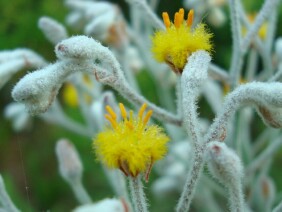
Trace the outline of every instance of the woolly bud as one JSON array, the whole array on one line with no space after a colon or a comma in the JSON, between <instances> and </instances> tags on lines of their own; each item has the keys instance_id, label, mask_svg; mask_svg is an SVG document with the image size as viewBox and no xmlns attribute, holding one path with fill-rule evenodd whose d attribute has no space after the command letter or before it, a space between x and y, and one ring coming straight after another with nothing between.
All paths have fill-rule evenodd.
<instances>
[{"instance_id":1,"label":"woolly bud","mask_svg":"<svg viewBox=\"0 0 282 212\"><path fill-rule=\"evenodd\" d=\"M96 204L91 204L80 206L74 209L74 212L99 212L103 211L122 212L126 212L128 211L128 207L126 203L124 201L116 199L110 199L108 198L101 201L94 203Z\"/></svg>"},{"instance_id":2,"label":"woolly bud","mask_svg":"<svg viewBox=\"0 0 282 212\"><path fill-rule=\"evenodd\" d=\"M215 141L210 143L209 143L207 147L207 162L209 169L209 170L213 176L223 184L227 186L237 183L241 182L241 179L243 175L243 168L240 159L236 153L232 150L227 147L225 143Z\"/></svg>"},{"instance_id":3,"label":"woolly bud","mask_svg":"<svg viewBox=\"0 0 282 212\"><path fill-rule=\"evenodd\" d=\"M53 44L55 45L56 44L62 40L67 38L68 36L65 27L60 23L53 19L49 17L42 17L39 19L38 26L42 31L47 39Z\"/></svg>"},{"instance_id":4,"label":"woolly bud","mask_svg":"<svg viewBox=\"0 0 282 212\"><path fill-rule=\"evenodd\" d=\"M56 54L59 59L74 59L69 61L74 65L76 69L82 64L78 64L84 62L91 66L83 69L79 68L82 71L86 71L92 73L94 72L96 79L101 82L109 85L113 86L117 79L124 80L124 76L120 69L120 65L111 51L107 48L103 46L95 40L86 36L75 36L68 39L64 40L57 45L55 49ZM79 58L79 61L75 60Z\"/></svg>"},{"instance_id":5,"label":"woolly bud","mask_svg":"<svg viewBox=\"0 0 282 212\"><path fill-rule=\"evenodd\" d=\"M261 106L257 108L257 111L260 116L266 125L275 128L281 128L282 126L282 108L275 108L270 106L266 107Z\"/></svg>"},{"instance_id":6,"label":"woolly bud","mask_svg":"<svg viewBox=\"0 0 282 212\"><path fill-rule=\"evenodd\" d=\"M74 59L83 59L88 60L93 59L94 61L98 57L103 57L106 51L110 51L107 48L103 46L98 42L91 38L86 36L74 36L70 38L65 40L64 40L58 44L55 48L55 52L57 57L60 59L69 59L67 58Z\"/></svg>"},{"instance_id":7,"label":"woolly bud","mask_svg":"<svg viewBox=\"0 0 282 212\"><path fill-rule=\"evenodd\" d=\"M25 61L25 67L28 68L35 68L42 67L46 65L46 62L41 56L34 52L28 49L23 48L19 48L19 49L3 51L0 52L0 63L2 62L6 62L9 60L13 60L24 59Z\"/></svg>"},{"instance_id":8,"label":"woolly bud","mask_svg":"<svg viewBox=\"0 0 282 212\"><path fill-rule=\"evenodd\" d=\"M241 163L240 159L236 153L230 149L223 143L217 141L213 141L208 144L206 149L207 157L207 163L211 174L226 187L229 193L229 197L230 211L245 211L245 207L241 181L243 176L243 167Z\"/></svg>"},{"instance_id":9,"label":"woolly bud","mask_svg":"<svg viewBox=\"0 0 282 212\"><path fill-rule=\"evenodd\" d=\"M84 15L87 20L91 20L96 17L105 13L112 9L113 5L111 3L105 2L96 2L84 0L85 1L69 0L67 2L66 0L66 5L70 8L74 10L78 11L84 14Z\"/></svg>"},{"instance_id":10,"label":"woolly bud","mask_svg":"<svg viewBox=\"0 0 282 212\"><path fill-rule=\"evenodd\" d=\"M95 18L87 25L86 24L85 31L84 29L85 34L93 36L99 40L105 41L107 37L109 32L109 28L114 24L116 16L115 11L111 10Z\"/></svg>"},{"instance_id":11,"label":"woolly bud","mask_svg":"<svg viewBox=\"0 0 282 212\"><path fill-rule=\"evenodd\" d=\"M39 113L45 112L49 107L55 98L64 78L63 77L62 73L58 72L58 70L64 70L60 63L56 63L56 64L48 66L46 68L30 73L26 75L17 83L12 92L12 96L15 101L21 102L25 104L26 108L30 114L35 115Z\"/></svg>"},{"instance_id":12,"label":"woolly bud","mask_svg":"<svg viewBox=\"0 0 282 212\"><path fill-rule=\"evenodd\" d=\"M69 141L65 139L62 139L57 142L56 147L56 153L59 164L59 171L62 177L67 181L71 183L72 182L76 182L81 180L83 168L78 154L75 148Z\"/></svg>"},{"instance_id":13,"label":"woolly bud","mask_svg":"<svg viewBox=\"0 0 282 212\"><path fill-rule=\"evenodd\" d=\"M6 118L11 120L12 122L13 129L16 131L20 131L28 127L26 126L29 126L30 118L30 117L26 111L24 105L19 103L10 103L10 104L6 106L4 113L4 114Z\"/></svg>"},{"instance_id":14,"label":"woolly bud","mask_svg":"<svg viewBox=\"0 0 282 212\"><path fill-rule=\"evenodd\" d=\"M280 37L276 39L275 46L275 52L280 61L282 61L282 37Z\"/></svg>"},{"instance_id":15,"label":"woolly bud","mask_svg":"<svg viewBox=\"0 0 282 212\"><path fill-rule=\"evenodd\" d=\"M24 59L12 59L14 60L10 60L4 63L0 64L0 89L11 79L13 75L19 71L24 68L26 63Z\"/></svg>"},{"instance_id":16,"label":"woolly bud","mask_svg":"<svg viewBox=\"0 0 282 212\"><path fill-rule=\"evenodd\" d=\"M208 21L213 25L216 27L219 27L223 25L226 21L226 16L222 10L223 9L221 9L217 7L213 7L211 10L209 15L208 16Z\"/></svg>"},{"instance_id":17,"label":"woolly bud","mask_svg":"<svg viewBox=\"0 0 282 212\"><path fill-rule=\"evenodd\" d=\"M254 193L253 200L255 205L254 209L257 208L257 210L266 211L270 211L271 208L275 199L276 192L275 190L275 186L272 179L266 176L261 176L256 183L254 187Z\"/></svg>"},{"instance_id":18,"label":"woolly bud","mask_svg":"<svg viewBox=\"0 0 282 212\"><path fill-rule=\"evenodd\" d=\"M67 15L66 20L67 25L71 26L73 29L77 30L81 30L83 28L84 22L83 18L83 14L80 12L74 11L76 12L73 12Z\"/></svg>"}]
</instances>

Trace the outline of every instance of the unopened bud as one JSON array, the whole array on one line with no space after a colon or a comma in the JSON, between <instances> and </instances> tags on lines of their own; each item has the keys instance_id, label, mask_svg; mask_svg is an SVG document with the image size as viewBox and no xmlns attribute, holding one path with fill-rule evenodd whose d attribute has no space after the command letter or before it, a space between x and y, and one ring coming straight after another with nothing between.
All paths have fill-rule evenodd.
<instances>
[{"instance_id":1,"label":"unopened bud","mask_svg":"<svg viewBox=\"0 0 282 212\"><path fill-rule=\"evenodd\" d=\"M228 187L228 186L241 182L241 179L243 175L243 168L240 159L236 153L232 150L227 147L225 143L215 141L208 144L207 149L207 161L209 169L211 173L215 178Z\"/></svg>"},{"instance_id":2,"label":"unopened bud","mask_svg":"<svg viewBox=\"0 0 282 212\"><path fill-rule=\"evenodd\" d=\"M56 44L64 39L66 39L68 36L65 27L61 24L55 20L49 17L41 17L39 20L38 25L46 37L52 44Z\"/></svg>"},{"instance_id":3,"label":"unopened bud","mask_svg":"<svg viewBox=\"0 0 282 212\"><path fill-rule=\"evenodd\" d=\"M70 182L79 181L81 180L83 168L78 154L74 146L69 141L65 139L62 139L57 142L56 149L56 153L59 164L59 170L61 175L66 181Z\"/></svg>"},{"instance_id":4,"label":"unopened bud","mask_svg":"<svg viewBox=\"0 0 282 212\"><path fill-rule=\"evenodd\" d=\"M258 113L266 125L275 128L281 128L282 126L282 108L276 108L269 106L267 107L259 106L257 110L258 112Z\"/></svg>"},{"instance_id":5,"label":"unopened bud","mask_svg":"<svg viewBox=\"0 0 282 212\"><path fill-rule=\"evenodd\" d=\"M24 129L28 126L29 126L30 118L30 117L26 111L24 105L19 103L10 103L5 109L4 114L6 118L11 120L12 122L13 129L16 131L20 131Z\"/></svg>"}]
</instances>

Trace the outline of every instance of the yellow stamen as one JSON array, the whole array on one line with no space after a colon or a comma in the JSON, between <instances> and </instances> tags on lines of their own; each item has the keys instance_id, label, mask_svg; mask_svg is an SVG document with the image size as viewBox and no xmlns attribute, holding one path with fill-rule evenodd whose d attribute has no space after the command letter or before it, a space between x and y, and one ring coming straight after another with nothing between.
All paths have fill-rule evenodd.
<instances>
[{"instance_id":1,"label":"yellow stamen","mask_svg":"<svg viewBox=\"0 0 282 212\"><path fill-rule=\"evenodd\" d=\"M181 16L179 12L176 12L175 15L174 20L174 24L176 28L179 28L181 24L180 19L181 19L180 15Z\"/></svg>"},{"instance_id":2,"label":"yellow stamen","mask_svg":"<svg viewBox=\"0 0 282 212\"><path fill-rule=\"evenodd\" d=\"M146 115L143 121L144 127L146 125L153 113L153 111L151 110L149 110Z\"/></svg>"},{"instance_id":3,"label":"yellow stamen","mask_svg":"<svg viewBox=\"0 0 282 212\"><path fill-rule=\"evenodd\" d=\"M170 21L169 16L167 12L163 12L162 14L164 25L165 23L166 28L169 28L170 26Z\"/></svg>"},{"instance_id":4,"label":"yellow stamen","mask_svg":"<svg viewBox=\"0 0 282 212\"><path fill-rule=\"evenodd\" d=\"M143 116L145 109L146 111L147 105L145 102L141 107L138 114L139 119L141 120Z\"/></svg>"},{"instance_id":5,"label":"yellow stamen","mask_svg":"<svg viewBox=\"0 0 282 212\"><path fill-rule=\"evenodd\" d=\"M108 104L106 107L107 112L109 113L113 120L116 120L117 116L115 112L113 110Z\"/></svg>"},{"instance_id":6,"label":"yellow stamen","mask_svg":"<svg viewBox=\"0 0 282 212\"><path fill-rule=\"evenodd\" d=\"M132 124L133 120L133 111L131 110L128 112L130 113L129 116L129 122L131 122Z\"/></svg>"},{"instance_id":7,"label":"yellow stamen","mask_svg":"<svg viewBox=\"0 0 282 212\"><path fill-rule=\"evenodd\" d=\"M119 103L119 107L121 112L121 114L124 120L128 119L127 118L127 113L125 108L123 104L121 103Z\"/></svg>"},{"instance_id":8,"label":"yellow stamen","mask_svg":"<svg viewBox=\"0 0 282 212\"><path fill-rule=\"evenodd\" d=\"M106 114L105 117L111 124L113 128L116 128L117 126L117 122L112 118L113 117L108 114Z\"/></svg>"},{"instance_id":9,"label":"yellow stamen","mask_svg":"<svg viewBox=\"0 0 282 212\"><path fill-rule=\"evenodd\" d=\"M185 9L181 8L179 10L179 17L180 21L179 19L180 23L181 25L184 19L184 10Z\"/></svg>"},{"instance_id":10,"label":"yellow stamen","mask_svg":"<svg viewBox=\"0 0 282 212\"><path fill-rule=\"evenodd\" d=\"M188 14L187 21L187 26L190 27L192 26L194 17L194 10L190 10Z\"/></svg>"}]
</instances>

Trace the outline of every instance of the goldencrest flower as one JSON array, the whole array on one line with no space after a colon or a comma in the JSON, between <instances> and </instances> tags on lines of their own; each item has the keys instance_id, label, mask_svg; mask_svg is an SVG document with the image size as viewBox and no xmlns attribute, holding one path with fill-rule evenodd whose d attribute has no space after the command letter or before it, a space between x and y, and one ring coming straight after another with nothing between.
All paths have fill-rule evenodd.
<instances>
[{"instance_id":1,"label":"goldencrest flower","mask_svg":"<svg viewBox=\"0 0 282 212\"><path fill-rule=\"evenodd\" d=\"M162 158L166 154L167 150L166 143L170 140L163 131L163 129L156 125L147 125L148 122L153 112L151 109L144 115L146 108L146 104L143 104L139 111L138 116L134 116L132 110L130 110L128 119L127 112L123 104L121 102L119 105L123 120L118 122L117 119L117 115L110 106L105 106L108 113L104 116L111 124L111 126L107 128L102 132L97 135L93 142L93 146L99 160L101 160L104 164L110 168L118 168L127 176L135 177L140 173L145 173L145 179L148 180L148 176L154 162Z\"/></svg>"},{"instance_id":2,"label":"goldencrest flower","mask_svg":"<svg viewBox=\"0 0 282 212\"><path fill-rule=\"evenodd\" d=\"M184 67L187 62L187 57L197 50L205 50L209 52L212 50L212 45L210 40L212 36L212 34L206 31L205 24L199 24L195 27L192 27L194 14L194 10L190 10L186 22L184 19L184 9L182 8L177 12L175 14L174 19L174 23L170 22L169 16L167 12L163 12L162 17L167 30L163 31L157 31L152 38L152 51L156 60L160 62L166 62L177 74L181 74Z\"/></svg>"}]
</instances>

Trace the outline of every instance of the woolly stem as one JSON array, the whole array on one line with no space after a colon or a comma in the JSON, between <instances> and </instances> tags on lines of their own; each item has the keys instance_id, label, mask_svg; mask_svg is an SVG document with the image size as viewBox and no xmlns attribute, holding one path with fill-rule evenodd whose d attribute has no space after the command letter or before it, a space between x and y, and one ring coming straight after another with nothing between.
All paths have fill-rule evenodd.
<instances>
[{"instance_id":1,"label":"woolly stem","mask_svg":"<svg viewBox=\"0 0 282 212\"><path fill-rule=\"evenodd\" d=\"M186 212L189 210L195 191L198 180L199 182L200 175L203 169L204 163L203 154L204 156L204 146L201 147L197 142L195 145L194 143L194 150L195 152L192 169L190 170L186 181L180 198L177 205L176 211L179 212Z\"/></svg>"},{"instance_id":2,"label":"woolly stem","mask_svg":"<svg viewBox=\"0 0 282 212\"><path fill-rule=\"evenodd\" d=\"M143 17L149 18L147 19L150 20L149 23L153 24L151 25L158 29L165 29L165 27L163 23L162 22L152 10L145 0L127 0L127 2L131 4L135 4L141 8L139 9L142 9L144 13L143 12Z\"/></svg>"},{"instance_id":3,"label":"woolly stem","mask_svg":"<svg viewBox=\"0 0 282 212\"><path fill-rule=\"evenodd\" d=\"M143 185L141 181L141 177L140 175L136 177L129 177L129 182L130 190L131 194L132 202L133 203L135 212L146 212L148 211L147 208L146 198L143 189Z\"/></svg>"},{"instance_id":4,"label":"woolly stem","mask_svg":"<svg viewBox=\"0 0 282 212\"><path fill-rule=\"evenodd\" d=\"M177 211L180 212L188 211L193 197L195 192L196 186L203 168L204 161L203 160L204 146L201 145L201 139L199 129L200 129L199 124L197 118L196 103L196 99L199 93L200 87L207 77L207 71L210 60L210 56L205 51L199 51L192 54L189 58L188 62L183 71L181 79L182 97L182 106L184 121L184 126L187 133L191 138L194 146L194 150L195 154L192 168L189 173L182 193L177 206Z\"/></svg>"},{"instance_id":5,"label":"woolly stem","mask_svg":"<svg viewBox=\"0 0 282 212\"><path fill-rule=\"evenodd\" d=\"M278 212L282 211L282 200L273 210L272 212Z\"/></svg>"},{"instance_id":6,"label":"woolly stem","mask_svg":"<svg viewBox=\"0 0 282 212\"><path fill-rule=\"evenodd\" d=\"M229 72L230 73L230 77L231 89L235 88L238 84L240 79L240 74L242 66L242 56L240 48L241 42L241 30L240 19L238 9L238 5L237 0L229 0L229 5L231 16L231 26L233 43L232 58L231 64Z\"/></svg>"},{"instance_id":7,"label":"woolly stem","mask_svg":"<svg viewBox=\"0 0 282 212\"><path fill-rule=\"evenodd\" d=\"M217 79L223 82L229 82L229 77L226 70L223 69L216 65L211 63L209 66L208 73L212 78Z\"/></svg>"},{"instance_id":8,"label":"woolly stem","mask_svg":"<svg viewBox=\"0 0 282 212\"><path fill-rule=\"evenodd\" d=\"M258 59L258 55L256 50L252 48L251 48L250 52L248 56L248 61L246 75L246 79L247 81L251 81L254 80L256 70L257 70Z\"/></svg>"},{"instance_id":9,"label":"woolly stem","mask_svg":"<svg viewBox=\"0 0 282 212\"><path fill-rule=\"evenodd\" d=\"M274 104L275 107L280 107L280 100L275 98L276 94L270 94L276 91L275 90L279 89L280 85L278 84L274 84L278 87L275 89L268 89L270 85L267 83L262 83L255 82L242 85L237 88L237 89L232 92L227 96L223 106L223 110L217 117L209 129L209 130L204 139L204 143L208 143L213 140L217 140L221 141L225 139L226 133L226 126L230 118L239 107L246 105L263 105L267 104L269 105Z\"/></svg>"},{"instance_id":10,"label":"woolly stem","mask_svg":"<svg viewBox=\"0 0 282 212\"><path fill-rule=\"evenodd\" d=\"M118 92L132 103L135 105L141 105L145 102L148 106L148 108L153 110L154 111L153 116L158 119L162 121L168 122L176 125L181 126L182 125L182 121L180 118L173 114L161 108L150 102L131 88L128 83L124 80L123 81L123 82L116 86L112 84L111 86L117 90Z\"/></svg>"},{"instance_id":11,"label":"woolly stem","mask_svg":"<svg viewBox=\"0 0 282 212\"><path fill-rule=\"evenodd\" d=\"M246 169L246 173L249 174L250 174L257 170L264 162L265 161L269 158L274 155L274 153L278 151L282 145L281 134L278 138L269 144L269 146L254 160L252 162Z\"/></svg>"},{"instance_id":12,"label":"woolly stem","mask_svg":"<svg viewBox=\"0 0 282 212\"><path fill-rule=\"evenodd\" d=\"M278 4L280 3L280 0L266 0L255 20L253 24L250 29L247 33L240 46L241 46L242 52L245 53L249 47L253 38L257 33L261 26L264 22L267 17L272 13L272 11L275 7L278 8Z\"/></svg>"},{"instance_id":13,"label":"woolly stem","mask_svg":"<svg viewBox=\"0 0 282 212\"><path fill-rule=\"evenodd\" d=\"M86 190L81 181L76 181L78 182L74 182L70 183L71 187L72 188L76 198L80 204L88 204L92 202L92 201L89 195Z\"/></svg>"},{"instance_id":14,"label":"woolly stem","mask_svg":"<svg viewBox=\"0 0 282 212\"><path fill-rule=\"evenodd\" d=\"M242 185L241 182L233 182L233 183L228 189L229 195L229 199L230 211L233 212L240 212L245 211L244 208L244 197L242 189Z\"/></svg>"}]
</instances>

